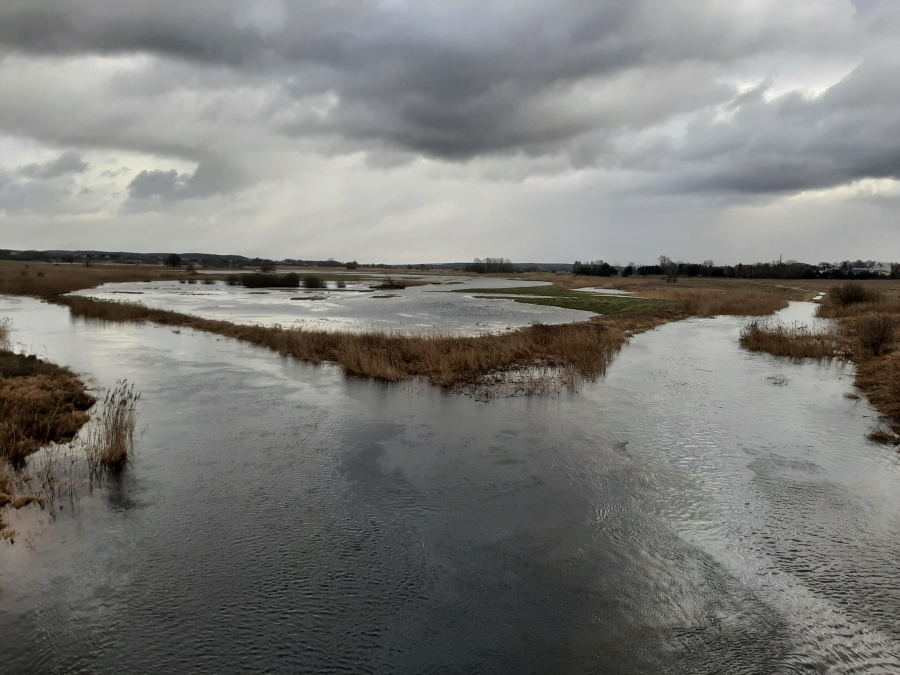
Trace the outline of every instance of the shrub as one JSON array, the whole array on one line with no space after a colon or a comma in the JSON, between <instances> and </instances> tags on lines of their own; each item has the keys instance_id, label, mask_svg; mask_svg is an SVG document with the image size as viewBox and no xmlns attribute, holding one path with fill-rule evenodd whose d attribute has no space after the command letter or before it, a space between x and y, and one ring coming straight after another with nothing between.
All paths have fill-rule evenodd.
<instances>
[{"instance_id":1,"label":"shrub","mask_svg":"<svg viewBox=\"0 0 900 675\"><path fill-rule=\"evenodd\" d=\"M241 275L228 275L225 280L228 286L232 286L241 285Z\"/></svg>"},{"instance_id":2,"label":"shrub","mask_svg":"<svg viewBox=\"0 0 900 675\"><path fill-rule=\"evenodd\" d=\"M856 337L858 348L864 353L879 357L888 345L893 342L895 330L895 320L893 316L882 314L864 316L855 321L853 327Z\"/></svg>"},{"instance_id":3,"label":"shrub","mask_svg":"<svg viewBox=\"0 0 900 675\"><path fill-rule=\"evenodd\" d=\"M313 275L308 275L303 277L303 284L305 288L310 289L320 289L327 288L327 284L324 280L317 276Z\"/></svg>"},{"instance_id":4,"label":"shrub","mask_svg":"<svg viewBox=\"0 0 900 675\"><path fill-rule=\"evenodd\" d=\"M874 302L881 299L881 294L867 289L861 284L849 282L839 286L832 287L828 294L829 300L834 303L841 306L847 306L853 304L865 302Z\"/></svg>"}]
</instances>

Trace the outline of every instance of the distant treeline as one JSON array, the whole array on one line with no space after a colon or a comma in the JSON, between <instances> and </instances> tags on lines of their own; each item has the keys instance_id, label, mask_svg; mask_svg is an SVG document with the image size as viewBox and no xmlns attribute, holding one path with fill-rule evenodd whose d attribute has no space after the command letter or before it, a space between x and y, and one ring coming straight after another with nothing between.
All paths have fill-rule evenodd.
<instances>
[{"instance_id":1,"label":"distant treeline","mask_svg":"<svg viewBox=\"0 0 900 675\"><path fill-rule=\"evenodd\" d=\"M466 266L465 271L476 273L515 273L517 270L516 266L507 258L494 258L488 257L483 259L479 258L475 258L472 263Z\"/></svg>"},{"instance_id":2,"label":"distant treeline","mask_svg":"<svg viewBox=\"0 0 900 675\"><path fill-rule=\"evenodd\" d=\"M21 251L0 249L0 260L71 263L115 262L126 264L164 264L172 254L163 253L108 252L89 250L66 251L62 250L27 250ZM184 263L223 267L251 265L259 264L261 259L235 255L226 255L202 253L183 253L178 256Z\"/></svg>"},{"instance_id":3,"label":"distant treeline","mask_svg":"<svg viewBox=\"0 0 900 675\"><path fill-rule=\"evenodd\" d=\"M887 277L887 273L872 272L872 268L876 266L876 261L845 261L838 263L828 263L810 264L795 261L730 265L715 265L710 261L699 263L674 262L662 255L659 265L642 265L614 266L602 261L585 262L575 261L571 271L576 275L603 276L628 276L634 273L643 276L657 275L693 277L749 278L803 279L820 278L846 279L850 278L859 279ZM890 268L889 278L900 278L900 265L892 264Z\"/></svg>"}]
</instances>

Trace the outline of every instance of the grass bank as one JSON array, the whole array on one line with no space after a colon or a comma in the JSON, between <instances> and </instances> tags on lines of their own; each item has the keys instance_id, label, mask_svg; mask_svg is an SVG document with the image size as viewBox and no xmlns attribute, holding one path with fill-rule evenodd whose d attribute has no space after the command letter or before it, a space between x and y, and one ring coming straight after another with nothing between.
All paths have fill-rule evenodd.
<instances>
[{"instance_id":1,"label":"grass bank","mask_svg":"<svg viewBox=\"0 0 900 675\"><path fill-rule=\"evenodd\" d=\"M683 288L665 287L659 288L645 283L640 289L640 297L608 295L558 286L540 286L509 289L456 289L450 292L464 293L486 298L500 298L511 295L515 301L530 304L547 305L592 312L608 316L669 316L674 319L690 316L705 316L728 315L755 316L770 314L787 306L790 293L741 288L728 289L712 288Z\"/></svg>"},{"instance_id":2,"label":"grass bank","mask_svg":"<svg viewBox=\"0 0 900 675\"><path fill-rule=\"evenodd\" d=\"M26 457L48 443L62 443L71 441L89 418L87 412L96 400L88 393L83 382L70 370L37 358L2 350L0 354L0 459L19 466Z\"/></svg>"}]
</instances>

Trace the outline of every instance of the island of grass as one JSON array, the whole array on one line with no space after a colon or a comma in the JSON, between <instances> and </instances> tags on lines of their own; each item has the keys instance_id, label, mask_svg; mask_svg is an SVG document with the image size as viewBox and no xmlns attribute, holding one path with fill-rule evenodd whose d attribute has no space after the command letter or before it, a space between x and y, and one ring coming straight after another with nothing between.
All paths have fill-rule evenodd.
<instances>
[{"instance_id":1,"label":"island of grass","mask_svg":"<svg viewBox=\"0 0 900 675\"><path fill-rule=\"evenodd\" d=\"M0 347L0 539L13 539L15 533L4 523L2 511L7 507L18 509L35 502L43 504L43 497L33 494L16 494L10 470L22 468L27 457L45 445L71 441L89 418L87 412L95 402L95 398L87 392L83 382L69 370L29 355L18 354L6 349ZM0 321L0 342L7 344L8 322Z\"/></svg>"},{"instance_id":2,"label":"island of grass","mask_svg":"<svg viewBox=\"0 0 900 675\"><path fill-rule=\"evenodd\" d=\"M521 303L557 307L594 313L609 316L619 316L626 317L633 316L662 315L669 311L675 311L677 303L672 300L651 299L627 296L606 295L561 288L556 286L535 286L503 289L456 289L447 292L463 293L486 299L508 299Z\"/></svg>"}]
</instances>

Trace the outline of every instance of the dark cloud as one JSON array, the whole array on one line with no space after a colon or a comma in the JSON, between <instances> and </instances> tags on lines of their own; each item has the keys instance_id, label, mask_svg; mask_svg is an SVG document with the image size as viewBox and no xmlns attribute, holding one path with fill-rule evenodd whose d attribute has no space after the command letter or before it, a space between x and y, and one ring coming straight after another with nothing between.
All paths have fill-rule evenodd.
<instances>
[{"instance_id":1,"label":"dark cloud","mask_svg":"<svg viewBox=\"0 0 900 675\"><path fill-rule=\"evenodd\" d=\"M680 3L663 0L581 2L574 0L505 2L333 3L319 1L238 3L131 0L118 2L31 0L8 0L0 9L0 44L27 53L86 54L149 53L238 70L258 83L274 83L286 96L275 124L282 133L298 136L332 136L352 142L382 144L435 157L463 159L499 152L553 153L573 138L631 123L634 117L646 125L711 101L709 77L693 78L677 72L679 63L722 65L772 49L818 51L846 38L840 29L820 21L819 31L798 30L799 22L816 18L817 11L784 9L761 11L764 19L748 23L704 0ZM646 91L616 91L626 99L614 116L592 108L590 91L628 72L658 70L682 78L682 94L636 106L627 103L649 98ZM305 106L314 97L331 97L332 102L322 113Z\"/></svg>"},{"instance_id":2,"label":"dark cloud","mask_svg":"<svg viewBox=\"0 0 900 675\"><path fill-rule=\"evenodd\" d=\"M129 198L133 202L152 200L159 202L171 202L184 199L207 197L238 187L243 181L223 166L208 163L199 165L193 174L181 173L174 169L166 170L143 170L136 175L128 185Z\"/></svg>"},{"instance_id":3,"label":"dark cloud","mask_svg":"<svg viewBox=\"0 0 900 675\"><path fill-rule=\"evenodd\" d=\"M345 254L326 248L334 241L382 250L391 260L390 228L420 248L460 231L459 253L473 240L525 246L539 240L558 253L596 236L598 248L624 239L632 221L644 223L641 242L678 241L707 242L699 222L735 223L749 233L759 213L729 213L731 205L771 207L768 228L798 219L780 196L873 178L900 178L900 10L894 0L741 0L729 4L716 0L518 0L240 0L2 0L0 9L0 142L13 145L19 166L0 175L0 209L33 215L89 212L145 233L160 232L151 222L186 236L184 222L211 224L246 246L246 228L263 227L277 247L288 237L327 256ZM36 150L79 148L46 164L33 164ZM885 208L866 196L866 218L893 223ZM837 213L830 202L809 223ZM92 178L84 160L108 170ZM877 188L894 200L895 188L878 183ZM829 216L839 226L852 210ZM134 168L123 178L120 163Z\"/></svg>"},{"instance_id":4,"label":"dark cloud","mask_svg":"<svg viewBox=\"0 0 900 675\"><path fill-rule=\"evenodd\" d=\"M80 153L72 151L68 151L61 154L53 160L42 164L32 164L20 167L17 172L20 175L34 178L45 179L50 179L59 177L64 175L80 173L84 172L89 166L82 158Z\"/></svg>"},{"instance_id":5,"label":"dark cloud","mask_svg":"<svg viewBox=\"0 0 900 675\"><path fill-rule=\"evenodd\" d=\"M864 63L843 80L815 98L793 93L767 99L764 90L756 90L737 99L728 119L720 120L709 114L696 118L675 157L681 164L672 182L679 191L730 191L742 193L780 193L833 187L865 178L900 178L900 63Z\"/></svg>"},{"instance_id":6,"label":"dark cloud","mask_svg":"<svg viewBox=\"0 0 900 675\"><path fill-rule=\"evenodd\" d=\"M181 198L187 193L187 186L190 176L186 174L180 174L173 169L168 171L158 170L142 170L128 185L129 196L133 199L144 199L156 197L166 201Z\"/></svg>"}]
</instances>

